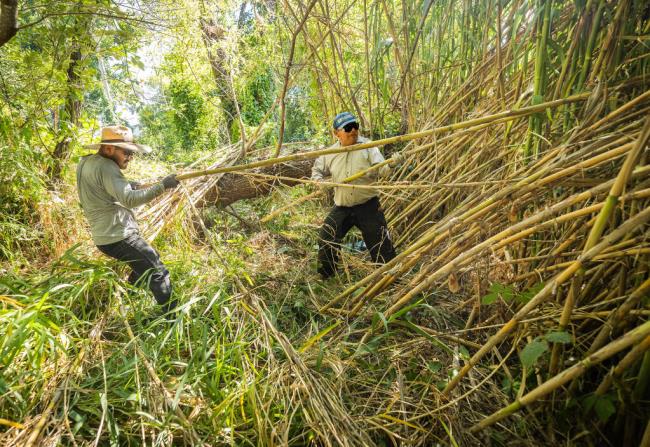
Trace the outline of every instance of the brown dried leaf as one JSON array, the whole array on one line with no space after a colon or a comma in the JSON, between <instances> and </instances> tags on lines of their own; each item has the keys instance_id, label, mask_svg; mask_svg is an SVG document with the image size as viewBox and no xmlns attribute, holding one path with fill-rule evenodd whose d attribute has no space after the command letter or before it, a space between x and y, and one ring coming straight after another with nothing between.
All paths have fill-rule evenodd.
<instances>
[{"instance_id":1,"label":"brown dried leaf","mask_svg":"<svg viewBox=\"0 0 650 447\"><path fill-rule=\"evenodd\" d=\"M519 219L518 214L518 210L514 203L513 203L509 210L508 217L510 223L514 223L518 222Z\"/></svg>"},{"instance_id":2,"label":"brown dried leaf","mask_svg":"<svg viewBox=\"0 0 650 447\"><path fill-rule=\"evenodd\" d=\"M458 282L458 280L455 274L453 272L449 275L448 280L448 287L451 293L458 293L460 290L460 286Z\"/></svg>"}]
</instances>

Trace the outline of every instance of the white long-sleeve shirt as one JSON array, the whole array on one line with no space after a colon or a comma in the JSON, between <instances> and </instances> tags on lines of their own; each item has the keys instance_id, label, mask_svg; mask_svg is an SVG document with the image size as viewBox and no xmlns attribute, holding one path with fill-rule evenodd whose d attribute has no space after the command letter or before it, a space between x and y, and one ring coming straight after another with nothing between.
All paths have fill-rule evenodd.
<instances>
[{"instance_id":1,"label":"white long-sleeve shirt","mask_svg":"<svg viewBox=\"0 0 650 447\"><path fill-rule=\"evenodd\" d=\"M331 176L332 182L341 183L347 178L385 160L377 146L361 150L324 155L316 159L312 169L312 179L319 181ZM337 206L354 206L365 202L378 195L377 189L368 188L334 187L334 201ZM376 171L351 182L352 185L368 185L376 180ZM364 137L358 137L357 143L366 143L371 141ZM329 148L341 147L339 141Z\"/></svg>"}]
</instances>

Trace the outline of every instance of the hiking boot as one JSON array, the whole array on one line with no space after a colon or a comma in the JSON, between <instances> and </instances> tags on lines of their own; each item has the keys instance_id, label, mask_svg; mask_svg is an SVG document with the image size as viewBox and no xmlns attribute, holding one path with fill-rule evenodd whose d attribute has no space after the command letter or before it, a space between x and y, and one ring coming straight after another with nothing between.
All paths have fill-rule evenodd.
<instances>
[{"instance_id":1,"label":"hiking boot","mask_svg":"<svg viewBox=\"0 0 650 447\"><path fill-rule=\"evenodd\" d=\"M322 280L327 280L335 276L335 273L328 270L326 270L321 267L320 266L317 270L317 272L320 276Z\"/></svg>"}]
</instances>

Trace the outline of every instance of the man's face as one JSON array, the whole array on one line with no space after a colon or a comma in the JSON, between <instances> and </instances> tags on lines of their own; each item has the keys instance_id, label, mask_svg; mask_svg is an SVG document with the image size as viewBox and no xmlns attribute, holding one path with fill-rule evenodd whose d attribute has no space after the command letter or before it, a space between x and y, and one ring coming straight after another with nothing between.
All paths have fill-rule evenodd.
<instances>
[{"instance_id":1,"label":"man's face","mask_svg":"<svg viewBox=\"0 0 650 447\"><path fill-rule=\"evenodd\" d=\"M342 146L347 146L356 144L358 139L358 123L351 123L340 129L334 130L334 134L339 141Z\"/></svg>"},{"instance_id":2,"label":"man's face","mask_svg":"<svg viewBox=\"0 0 650 447\"><path fill-rule=\"evenodd\" d=\"M117 164L119 168L123 170L127 168L129 163L133 156L134 152L130 150L111 145L103 146L102 154L108 158L112 160Z\"/></svg>"}]
</instances>

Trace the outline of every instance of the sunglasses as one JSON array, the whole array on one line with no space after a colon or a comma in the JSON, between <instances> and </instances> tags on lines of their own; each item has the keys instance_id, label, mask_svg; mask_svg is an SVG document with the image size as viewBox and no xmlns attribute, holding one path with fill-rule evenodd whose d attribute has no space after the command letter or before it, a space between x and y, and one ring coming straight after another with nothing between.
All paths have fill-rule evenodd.
<instances>
[{"instance_id":1,"label":"sunglasses","mask_svg":"<svg viewBox=\"0 0 650 447\"><path fill-rule=\"evenodd\" d=\"M344 132L348 133L352 132L353 128L354 130L358 130L359 128L359 124L355 122L347 124L343 127Z\"/></svg>"},{"instance_id":2,"label":"sunglasses","mask_svg":"<svg viewBox=\"0 0 650 447\"><path fill-rule=\"evenodd\" d=\"M123 152L126 157L133 157L135 154L135 152L127 149L122 148L118 148L119 150Z\"/></svg>"}]
</instances>

